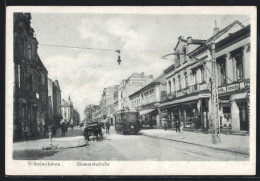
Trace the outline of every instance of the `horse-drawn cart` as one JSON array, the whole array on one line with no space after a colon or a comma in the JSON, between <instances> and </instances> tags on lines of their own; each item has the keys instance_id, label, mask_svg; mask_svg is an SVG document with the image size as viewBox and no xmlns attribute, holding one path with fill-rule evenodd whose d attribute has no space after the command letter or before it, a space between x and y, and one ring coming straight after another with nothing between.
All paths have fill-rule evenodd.
<instances>
[{"instance_id":1,"label":"horse-drawn cart","mask_svg":"<svg viewBox=\"0 0 260 181\"><path fill-rule=\"evenodd\" d=\"M90 141L90 137L93 137L93 141L95 138L97 141L101 138L102 139L103 139L102 128L104 129L104 123L100 122L102 123L96 122L89 122L91 123L87 123L84 129L83 134L85 138L89 141ZM99 137L100 135L100 138Z\"/></svg>"}]
</instances>

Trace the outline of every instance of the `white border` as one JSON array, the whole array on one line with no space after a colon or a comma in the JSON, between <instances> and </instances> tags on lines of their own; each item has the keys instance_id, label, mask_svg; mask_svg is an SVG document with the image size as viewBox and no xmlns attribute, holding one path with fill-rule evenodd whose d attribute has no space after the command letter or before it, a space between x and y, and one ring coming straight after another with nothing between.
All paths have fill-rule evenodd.
<instances>
[{"instance_id":1,"label":"white border","mask_svg":"<svg viewBox=\"0 0 260 181\"><path fill-rule=\"evenodd\" d=\"M9 6L6 10L6 121L6 147L5 151L6 155L6 174L9 175L254 175L256 171L255 169L256 161L256 66L256 7L241 6L223 7L220 6L216 7L155 7L104 7L64 7L60 6L54 7L42 6L34 7L36 6L29 7ZM162 161L158 162L154 161L109 161L110 167L84 167L76 166L77 161L57 161L62 165L55 167L36 167L28 166L28 161L17 161L12 159L12 154L13 110L13 38L13 12L49 13L103 13L148 14L230 14L247 15L251 17L251 52L250 97L250 156L250 161L234 161L230 162L202 161L198 162L194 161L186 162L188 161Z\"/></svg>"}]
</instances>

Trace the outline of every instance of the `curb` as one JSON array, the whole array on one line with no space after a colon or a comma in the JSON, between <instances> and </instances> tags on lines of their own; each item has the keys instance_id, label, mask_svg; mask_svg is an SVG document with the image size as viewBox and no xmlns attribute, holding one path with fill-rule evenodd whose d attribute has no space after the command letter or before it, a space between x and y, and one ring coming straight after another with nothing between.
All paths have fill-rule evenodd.
<instances>
[{"instance_id":1,"label":"curb","mask_svg":"<svg viewBox=\"0 0 260 181\"><path fill-rule=\"evenodd\" d=\"M168 138L163 138L149 135L145 134L142 135L145 136L153 138L162 139L172 141L184 143L193 145L207 147L207 148L216 149L218 150L232 152L238 154L249 156L250 154L237 151L231 150L220 148L213 147L205 145L194 143L189 142L185 141L172 139Z\"/></svg>"}]
</instances>

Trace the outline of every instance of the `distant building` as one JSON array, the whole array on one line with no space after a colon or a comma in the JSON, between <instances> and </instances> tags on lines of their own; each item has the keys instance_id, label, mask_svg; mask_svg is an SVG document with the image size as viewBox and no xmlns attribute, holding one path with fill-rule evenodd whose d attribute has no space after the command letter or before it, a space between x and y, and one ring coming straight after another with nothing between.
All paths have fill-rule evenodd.
<instances>
[{"instance_id":1,"label":"distant building","mask_svg":"<svg viewBox=\"0 0 260 181\"><path fill-rule=\"evenodd\" d=\"M163 72L161 75L157 77L151 82L145 86L135 92L129 96L131 103L130 107L135 109L140 112L141 118L141 123L146 126L149 125L150 127L155 126L160 126L161 124L160 116L160 111L159 107L162 100L162 96L166 94L166 86L165 82L166 80L166 76Z\"/></svg>"},{"instance_id":2,"label":"distant building","mask_svg":"<svg viewBox=\"0 0 260 181\"><path fill-rule=\"evenodd\" d=\"M74 122L73 117L74 119L74 111L73 104L69 96L68 100L69 101L67 101L63 99L62 100L61 106L62 118L61 122L70 123L68 124L73 124Z\"/></svg>"},{"instance_id":3,"label":"distant building","mask_svg":"<svg viewBox=\"0 0 260 181\"><path fill-rule=\"evenodd\" d=\"M54 81L49 78L48 79L48 90L49 108L49 120L47 124L50 125L52 124L59 125L62 118L61 111L61 90L59 85L58 80L56 80Z\"/></svg>"},{"instance_id":4,"label":"distant building","mask_svg":"<svg viewBox=\"0 0 260 181\"><path fill-rule=\"evenodd\" d=\"M84 123L87 123L95 121L100 121L102 119L103 115L101 113L100 105L98 105L90 104L86 106L84 112L86 117L85 120L86 122Z\"/></svg>"},{"instance_id":5,"label":"distant building","mask_svg":"<svg viewBox=\"0 0 260 181\"><path fill-rule=\"evenodd\" d=\"M143 72L141 73L133 73L128 79L124 80L123 79L121 83L119 86L117 96L118 94L118 98L116 106L117 108L116 112L125 108L130 108L131 106L131 100L130 102L129 96L141 88L148 84L153 80L153 76L152 75L146 76ZM115 104L115 101L114 102Z\"/></svg>"},{"instance_id":6,"label":"distant building","mask_svg":"<svg viewBox=\"0 0 260 181\"><path fill-rule=\"evenodd\" d=\"M74 114L73 123L74 126L79 126L80 122L80 116L79 112L75 109L74 108L74 112L73 116Z\"/></svg>"},{"instance_id":7,"label":"distant building","mask_svg":"<svg viewBox=\"0 0 260 181\"><path fill-rule=\"evenodd\" d=\"M101 97L100 105L102 117L102 119L106 119L109 120L112 125L114 124L114 115L115 111L114 104L114 95L118 90L119 85L117 85L109 87L105 88L104 87L103 93Z\"/></svg>"},{"instance_id":8,"label":"distant building","mask_svg":"<svg viewBox=\"0 0 260 181\"><path fill-rule=\"evenodd\" d=\"M249 101L250 79L250 25L245 27L239 21L235 21L220 31L216 26L213 36L206 40L199 40L189 37L185 39L181 35L175 48L175 54L173 58L174 63L164 71L166 75L167 91L168 94L164 96L163 102L161 105L162 112L167 113L165 118L172 123L175 124L177 120L183 121L185 127L196 128L211 128L211 84L210 80L211 74L211 64L212 58L209 46L212 42L216 42L216 57L217 67L219 103L219 116L221 129L230 129L234 131L249 131L249 120L250 105Z\"/></svg>"},{"instance_id":9,"label":"distant building","mask_svg":"<svg viewBox=\"0 0 260 181\"><path fill-rule=\"evenodd\" d=\"M31 13L13 13L14 25L14 93L14 130L13 139L18 140L23 139L24 135L23 129L24 131L27 126L30 129L32 136L36 136L40 134L43 130L43 125L48 119L48 85L47 78L48 72L37 53L38 43L32 27L31 26Z\"/></svg>"}]
</instances>

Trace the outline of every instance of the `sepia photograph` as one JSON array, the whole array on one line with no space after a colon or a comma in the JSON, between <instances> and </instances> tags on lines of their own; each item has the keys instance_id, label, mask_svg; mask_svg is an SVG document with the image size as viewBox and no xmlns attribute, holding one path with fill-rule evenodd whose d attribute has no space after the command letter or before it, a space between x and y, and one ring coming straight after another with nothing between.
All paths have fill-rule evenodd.
<instances>
[{"instance_id":1,"label":"sepia photograph","mask_svg":"<svg viewBox=\"0 0 260 181\"><path fill-rule=\"evenodd\" d=\"M7 7L7 24L6 95L6 173L12 175L125 175L157 174L174 175L216 175L220 174L249 175L255 173L256 121L256 7L234 7L233 11L225 7L202 7L183 7L11 7Z\"/></svg>"}]
</instances>

